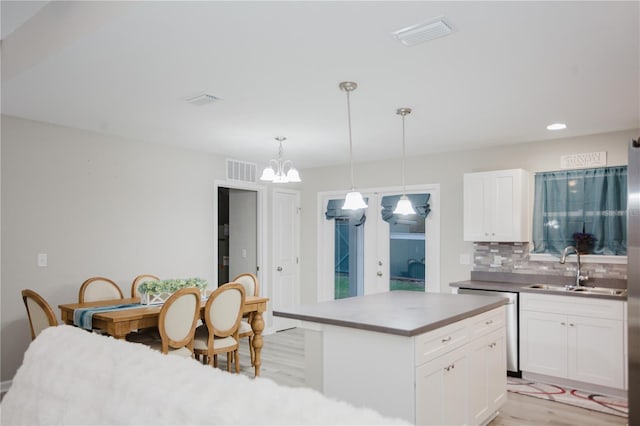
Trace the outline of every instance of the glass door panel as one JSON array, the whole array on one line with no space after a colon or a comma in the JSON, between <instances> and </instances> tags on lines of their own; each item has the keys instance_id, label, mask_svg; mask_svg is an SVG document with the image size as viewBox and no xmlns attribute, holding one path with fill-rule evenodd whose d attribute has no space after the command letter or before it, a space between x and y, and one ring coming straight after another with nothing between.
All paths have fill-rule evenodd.
<instances>
[{"instance_id":1,"label":"glass door panel","mask_svg":"<svg viewBox=\"0 0 640 426\"><path fill-rule=\"evenodd\" d=\"M425 231L425 219L417 215L409 215L389 224L389 256L390 272L389 287L390 291L398 290L425 291L426 258Z\"/></svg>"},{"instance_id":2,"label":"glass door panel","mask_svg":"<svg viewBox=\"0 0 640 426\"><path fill-rule=\"evenodd\" d=\"M364 282L364 276L363 271L364 267L363 246L364 242L363 233L363 228L364 224L356 226L347 219L342 219L336 218L334 239L335 243L334 252L334 299L338 299L355 296L363 294Z\"/></svg>"}]
</instances>

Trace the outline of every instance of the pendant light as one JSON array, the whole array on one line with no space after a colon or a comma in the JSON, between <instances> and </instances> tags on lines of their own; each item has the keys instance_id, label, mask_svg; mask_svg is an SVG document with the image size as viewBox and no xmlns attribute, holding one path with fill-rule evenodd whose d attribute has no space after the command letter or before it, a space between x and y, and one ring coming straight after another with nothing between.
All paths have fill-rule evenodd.
<instances>
[{"instance_id":1,"label":"pendant light","mask_svg":"<svg viewBox=\"0 0 640 426\"><path fill-rule=\"evenodd\" d=\"M345 210L355 210L364 208L368 208L360 192L354 190L353 159L351 119L350 106L350 92L354 91L357 87L357 83L353 82L342 82L338 85L340 89L346 92L348 117L349 141L350 172L351 180L351 191L346 195L345 202L342 208Z\"/></svg>"},{"instance_id":2,"label":"pendant light","mask_svg":"<svg viewBox=\"0 0 640 426\"><path fill-rule=\"evenodd\" d=\"M412 205L410 199L406 196L405 185L405 120L405 116L411 113L412 110L409 108L399 108L396 112L397 114L402 116L402 191L403 193L399 200L395 209L392 213L402 215L416 214L416 212Z\"/></svg>"},{"instance_id":3,"label":"pendant light","mask_svg":"<svg viewBox=\"0 0 640 426\"><path fill-rule=\"evenodd\" d=\"M301 181L298 171L293 166L292 160L283 160L283 149L282 142L287 138L280 136L275 138L279 143L278 158L270 160L270 165L263 170L260 180L276 183L301 182Z\"/></svg>"}]
</instances>

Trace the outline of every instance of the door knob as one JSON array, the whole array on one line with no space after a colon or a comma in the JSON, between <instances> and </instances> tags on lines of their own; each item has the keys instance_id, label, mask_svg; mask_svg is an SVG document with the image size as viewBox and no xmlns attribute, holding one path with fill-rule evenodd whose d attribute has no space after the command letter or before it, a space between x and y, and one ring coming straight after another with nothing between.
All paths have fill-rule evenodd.
<instances>
[{"instance_id":1,"label":"door knob","mask_svg":"<svg viewBox=\"0 0 640 426\"><path fill-rule=\"evenodd\" d=\"M278 272L280 272L284 269L282 267L278 266L277 269Z\"/></svg>"},{"instance_id":2,"label":"door knob","mask_svg":"<svg viewBox=\"0 0 640 426\"><path fill-rule=\"evenodd\" d=\"M383 274L381 271L377 271L377 276L381 277Z\"/></svg>"}]
</instances>

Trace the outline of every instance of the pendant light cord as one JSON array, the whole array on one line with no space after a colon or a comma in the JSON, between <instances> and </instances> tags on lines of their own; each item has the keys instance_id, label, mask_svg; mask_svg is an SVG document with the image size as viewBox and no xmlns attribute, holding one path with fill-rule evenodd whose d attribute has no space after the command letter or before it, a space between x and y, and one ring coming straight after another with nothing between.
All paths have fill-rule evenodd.
<instances>
[{"instance_id":1,"label":"pendant light cord","mask_svg":"<svg viewBox=\"0 0 640 426\"><path fill-rule=\"evenodd\" d=\"M405 160L406 156L405 143L405 114L402 114L402 139L403 143L402 156L402 188L403 196L405 193Z\"/></svg>"},{"instance_id":2,"label":"pendant light cord","mask_svg":"<svg viewBox=\"0 0 640 426\"><path fill-rule=\"evenodd\" d=\"M346 90L347 101L348 117L349 140L349 146L350 168L351 188L353 191L354 187L354 174L353 170L352 143L352 131L351 124L350 101L350 91Z\"/></svg>"}]
</instances>

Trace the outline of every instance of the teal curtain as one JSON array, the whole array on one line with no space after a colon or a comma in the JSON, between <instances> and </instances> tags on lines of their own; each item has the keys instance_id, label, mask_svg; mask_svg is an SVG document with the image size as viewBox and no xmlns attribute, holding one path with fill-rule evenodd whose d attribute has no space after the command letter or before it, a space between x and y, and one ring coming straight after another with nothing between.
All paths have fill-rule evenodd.
<instances>
[{"instance_id":1,"label":"teal curtain","mask_svg":"<svg viewBox=\"0 0 640 426\"><path fill-rule=\"evenodd\" d=\"M627 166L537 173L535 177L535 187L533 225L533 233L534 253L549 253L559 255L566 246L576 246L575 234L590 234L594 238L589 253L604 255L626 255L627 183Z\"/></svg>"},{"instance_id":2,"label":"teal curtain","mask_svg":"<svg viewBox=\"0 0 640 426\"><path fill-rule=\"evenodd\" d=\"M381 212L381 216L384 221L394 224L399 220L403 221L410 220L418 221L418 217L423 220L427 217L430 211L429 203L430 195L431 194L426 193L422 194L407 194L407 196L411 202L416 212L416 215L397 215L393 213L399 200L402 195L383 196L381 203L382 208Z\"/></svg>"}]
</instances>

